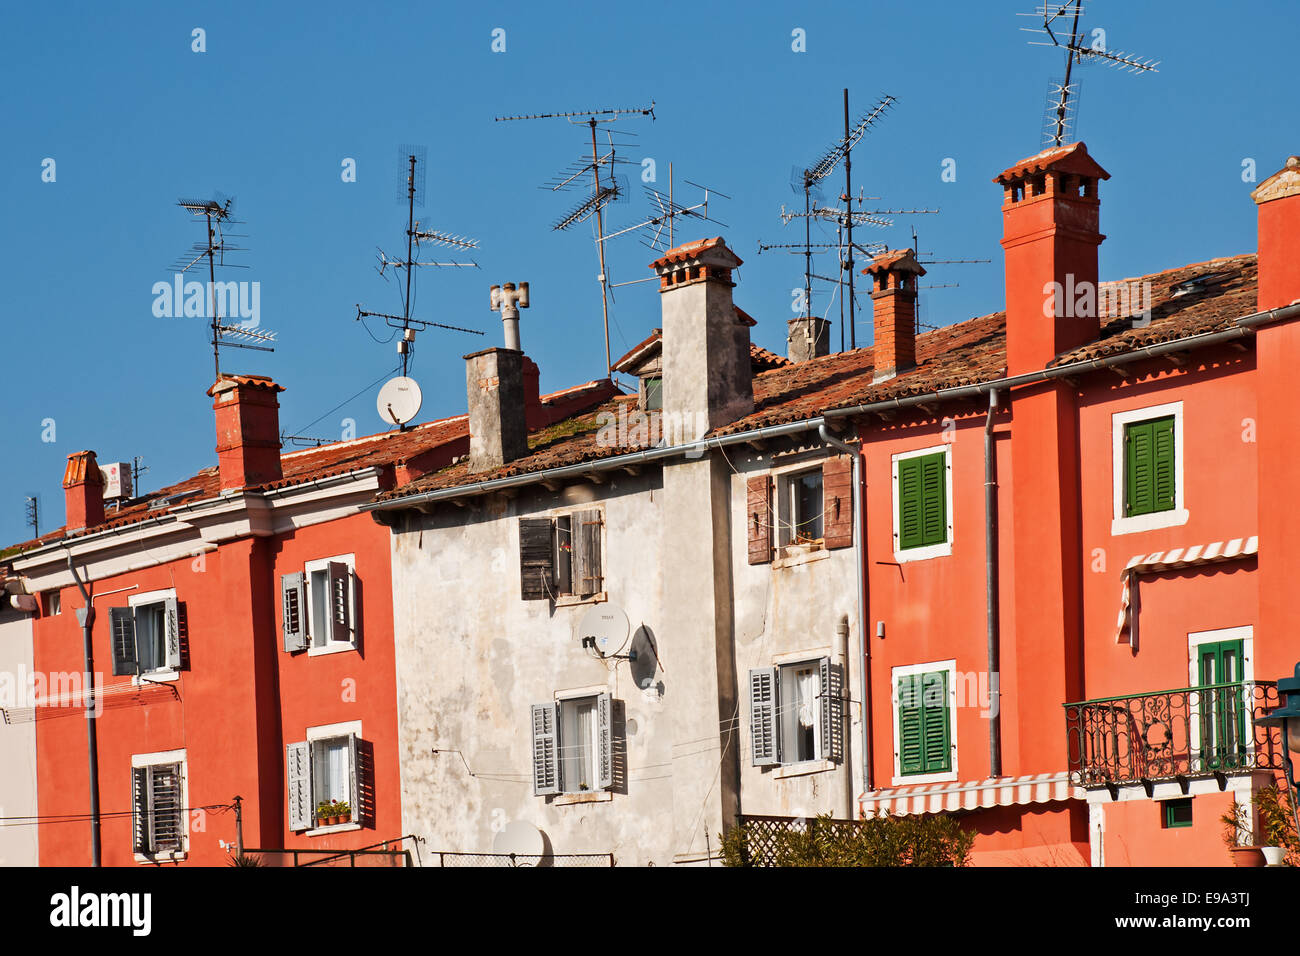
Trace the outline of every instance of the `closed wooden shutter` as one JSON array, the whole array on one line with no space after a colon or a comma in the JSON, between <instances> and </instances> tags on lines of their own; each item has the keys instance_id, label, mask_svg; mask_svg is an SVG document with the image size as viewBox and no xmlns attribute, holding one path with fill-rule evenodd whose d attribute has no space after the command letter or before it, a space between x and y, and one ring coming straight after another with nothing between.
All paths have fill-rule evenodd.
<instances>
[{"instance_id":1,"label":"closed wooden shutter","mask_svg":"<svg viewBox=\"0 0 1300 956\"><path fill-rule=\"evenodd\" d=\"M331 561L328 566L328 579L331 614L331 637L334 642L350 643L352 639L351 573L347 563Z\"/></svg>"},{"instance_id":2,"label":"closed wooden shutter","mask_svg":"<svg viewBox=\"0 0 1300 956\"><path fill-rule=\"evenodd\" d=\"M948 675L946 670L906 676L898 680L899 766L902 775L945 772L951 769L951 730L948 691Z\"/></svg>"},{"instance_id":3,"label":"closed wooden shutter","mask_svg":"<svg viewBox=\"0 0 1300 956\"><path fill-rule=\"evenodd\" d=\"M775 667L753 669L749 672L750 684L750 716L752 755L753 766L765 766L779 764L780 758L777 717L777 702L779 698L779 674Z\"/></svg>"},{"instance_id":4,"label":"closed wooden shutter","mask_svg":"<svg viewBox=\"0 0 1300 956\"><path fill-rule=\"evenodd\" d=\"M182 797L181 764L168 764L149 767L152 828L153 834L153 852L178 852L184 849L185 821L185 810Z\"/></svg>"},{"instance_id":5,"label":"closed wooden shutter","mask_svg":"<svg viewBox=\"0 0 1300 956\"><path fill-rule=\"evenodd\" d=\"M821 692L821 717L822 759L828 759L836 763L842 762L844 758L844 748L843 744L844 732L843 669L841 665L834 663L828 658L822 658L819 663L819 669Z\"/></svg>"},{"instance_id":6,"label":"closed wooden shutter","mask_svg":"<svg viewBox=\"0 0 1300 956\"><path fill-rule=\"evenodd\" d=\"M534 795L558 794L560 790L557 737L557 712L555 703L545 703L531 707L531 725L534 783Z\"/></svg>"},{"instance_id":7,"label":"closed wooden shutter","mask_svg":"<svg viewBox=\"0 0 1300 956\"><path fill-rule=\"evenodd\" d=\"M613 784L612 702L609 693L598 695L596 708L597 730L597 789L609 789Z\"/></svg>"},{"instance_id":8,"label":"closed wooden shutter","mask_svg":"<svg viewBox=\"0 0 1300 956\"><path fill-rule=\"evenodd\" d=\"M746 514L748 549L748 564L756 564L769 563L772 559L771 482L767 475L750 477L747 481Z\"/></svg>"},{"instance_id":9,"label":"closed wooden shutter","mask_svg":"<svg viewBox=\"0 0 1300 956\"><path fill-rule=\"evenodd\" d=\"M827 460L822 466L823 484L823 541L827 550L852 546L853 541L853 506L852 459L848 456L837 456Z\"/></svg>"},{"instance_id":10,"label":"closed wooden shutter","mask_svg":"<svg viewBox=\"0 0 1300 956\"><path fill-rule=\"evenodd\" d=\"M948 689L948 672L942 671L924 675L923 726L924 772L929 773L951 770L951 750Z\"/></svg>"},{"instance_id":11,"label":"closed wooden shutter","mask_svg":"<svg viewBox=\"0 0 1300 956\"><path fill-rule=\"evenodd\" d=\"M182 663L178 605L177 599L173 596L166 599L164 605L165 648L166 666L171 669L175 670L180 668Z\"/></svg>"},{"instance_id":12,"label":"closed wooden shutter","mask_svg":"<svg viewBox=\"0 0 1300 956\"><path fill-rule=\"evenodd\" d=\"M898 529L898 549L902 550L944 543L947 539L947 455L943 451L932 454L904 459L897 462Z\"/></svg>"},{"instance_id":13,"label":"closed wooden shutter","mask_svg":"<svg viewBox=\"0 0 1300 956\"><path fill-rule=\"evenodd\" d=\"M128 607L116 607L110 609L110 634L114 675L135 675L138 671L138 664L134 610Z\"/></svg>"},{"instance_id":14,"label":"closed wooden shutter","mask_svg":"<svg viewBox=\"0 0 1300 956\"><path fill-rule=\"evenodd\" d=\"M151 818L149 810L150 799L149 782L149 767L133 767L131 772L132 786L132 795L133 847L135 853L144 854L153 853Z\"/></svg>"},{"instance_id":15,"label":"closed wooden shutter","mask_svg":"<svg viewBox=\"0 0 1300 956\"><path fill-rule=\"evenodd\" d=\"M900 774L906 775L924 772L923 745L923 709L921 705L920 675L909 675L898 680L898 741Z\"/></svg>"},{"instance_id":16,"label":"closed wooden shutter","mask_svg":"<svg viewBox=\"0 0 1300 956\"><path fill-rule=\"evenodd\" d=\"M1174 434L1174 416L1125 425L1125 512L1128 517L1174 509L1175 505L1176 487Z\"/></svg>"},{"instance_id":17,"label":"closed wooden shutter","mask_svg":"<svg viewBox=\"0 0 1300 956\"><path fill-rule=\"evenodd\" d=\"M573 560L573 571L572 588L574 594L583 596L600 593L603 589L603 580L601 546L602 514L598 509L572 514Z\"/></svg>"},{"instance_id":18,"label":"closed wooden shutter","mask_svg":"<svg viewBox=\"0 0 1300 956\"><path fill-rule=\"evenodd\" d=\"M286 749L286 761L288 792L287 796L289 824L290 831L301 831L313 828L314 814L310 751L310 744L306 742L297 742L288 745Z\"/></svg>"},{"instance_id":19,"label":"closed wooden shutter","mask_svg":"<svg viewBox=\"0 0 1300 956\"><path fill-rule=\"evenodd\" d=\"M308 645L308 635L304 616L305 600L305 586L302 572L281 575L282 607L282 630L284 651L289 652L304 650Z\"/></svg>"},{"instance_id":20,"label":"closed wooden shutter","mask_svg":"<svg viewBox=\"0 0 1300 956\"><path fill-rule=\"evenodd\" d=\"M550 518L519 518L521 589L521 597L525 600L542 600L553 596L555 587L554 574L555 555L554 523Z\"/></svg>"}]
</instances>

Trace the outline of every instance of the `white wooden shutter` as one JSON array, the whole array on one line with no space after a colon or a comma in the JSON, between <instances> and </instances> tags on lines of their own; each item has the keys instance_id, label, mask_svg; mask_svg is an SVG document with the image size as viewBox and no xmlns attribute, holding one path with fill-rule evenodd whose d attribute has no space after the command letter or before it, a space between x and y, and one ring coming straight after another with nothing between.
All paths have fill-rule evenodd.
<instances>
[{"instance_id":1,"label":"white wooden shutter","mask_svg":"<svg viewBox=\"0 0 1300 956\"><path fill-rule=\"evenodd\" d=\"M181 764L168 764L149 767L150 812L153 852L181 851L184 845L185 812L182 799Z\"/></svg>"},{"instance_id":2,"label":"white wooden shutter","mask_svg":"<svg viewBox=\"0 0 1300 956\"><path fill-rule=\"evenodd\" d=\"M347 564L340 562L330 562L328 568L332 640L336 642L350 643L352 639L351 606L351 575Z\"/></svg>"},{"instance_id":3,"label":"white wooden shutter","mask_svg":"<svg viewBox=\"0 0 1300 956\"><path fill-rule=\"evenodd\" d=\"M777 702L779 698L779 671L773 667L752 669L750 673L750 687L752 759L753 766L766 766L778 764L780 760L777 715Z\"/></svg>"},{"instance_id":4,"label":"white wooden shutter","mask_svg":"<svg viewBox=\"0 0 1300 956\"><path fill-rule=\"evenodd\" d=\"M288 785L288 801L289 827L292 832L312 829L314 814L310 751L310 745L306 741L288 744L286 762Z\"/></svg>"},{"instance_id":5,"label":"white wooden shutter","mask_svg":"<svg viewBox=\"0 0 1300 956\"><path fill-rule=\"evenodd\" d=\"M534 790L535 796L561 793L558 759L557 712L555 703L545 703L531 707Z\"/></svg>"},{"instance_id":6,"label":"white wooden shutter","mask_svg":"<svg viewBox=\"0 0 1300 956\"><path fill-rule=\"evenodd\" d=\"M171 669L178 670L181 666L181 647L179 634L178 603L176 598L172 596L167 598L164 603L165 652L166 666Z\"/></svg>"},{"instance_id":7,"label":"white wooden shutter","mask_svg":"<svg viewBox=\"0 0 1300 956\"><path fill-rule=\"evenodd\" d=\"M610 789L613 785L612 701L608 692L597 696L596 716L597 720L597 746L596 789Z\"/></svg>"},{"instance_id":8,"label":"white wooden shutter","mask_svg":"<svg viewBox=\"0 0 1300 956\"><path fill-rule=\"evenodd\" d=\"M822 658L819 663L821 703L821 740L822 752L819 756L837 763L843 762L843 732L844 720L843 691L843 670L840 664L834 663L828 658Z\"/></svg>"},{"instance_id":9,"label":"white wooden shutter","mask_svg":"<svg viewBox=\"0 0 1300 956\"><path fill-rule=\"evenodd\" d=\"M131 607L115 607L110 609L110 625L113 668L113 675L135 675L138 671L134 613Z\"/></svg>"},{"instance_id":10,"label":"white wooden shutter","mask_svg":"<svg viewBox=\"0 0 1300 956\"><path fill-rule=\"evenodd\" d=\"M359 822L360 818L360 766L359 759L358 736L351 733L348 738L350 793L349 801L351 814L351 822Z\"/></svg>"},{"instance_id":11,"label":"white wooden shutter","mask_svg":"<svg viewBox=\"0 0 1300 956\"><path fill-rule=\"evenodd\" d=\"M141 854L149 854L153 852L152 826L152 816L150 810L149 767L132 767L132 785L133 839L134 852Z\"/></svg>"},{"instance_id":12,"label":"white wooden shutter","mask_svg":"<svg viewBox=\"0 0 1300 956\"><path fill-rule=\"evenodd\" d=\"M308 645L308 637L304 612L306 603L304 575L300 572L281 575L283 647L287 653L305 649Z\"/></svg>"}]
</instances>

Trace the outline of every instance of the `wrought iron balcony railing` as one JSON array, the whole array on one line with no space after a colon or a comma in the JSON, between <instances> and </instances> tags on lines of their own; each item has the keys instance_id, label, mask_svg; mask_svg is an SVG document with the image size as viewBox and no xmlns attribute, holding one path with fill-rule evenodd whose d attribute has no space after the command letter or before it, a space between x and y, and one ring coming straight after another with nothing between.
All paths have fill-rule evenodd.
<instances>
[{"instance_id":1,"label":"wrought iron balcony railing","mask_svg":"<svg viewBox=\"0 0 1300 956\"><path fill-rule=\"evenodd\" d=\"M1222 775L1256 769L1281 769L1282 749L1275 730L1254 721L1279 704L1275 682L1255 681L1209 685L1065 704L1069 769L1073 784L1086 787L1141 782L1149 787L1153 781Z\"/></svg>"}]
</instances>

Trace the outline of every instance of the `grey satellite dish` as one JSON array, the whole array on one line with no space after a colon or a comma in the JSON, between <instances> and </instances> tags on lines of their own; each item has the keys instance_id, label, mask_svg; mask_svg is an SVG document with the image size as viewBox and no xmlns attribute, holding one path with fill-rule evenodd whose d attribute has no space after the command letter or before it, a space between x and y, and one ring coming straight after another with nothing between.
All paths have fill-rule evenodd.
<instances>
[{"instance_id":1,"label":"grey satellite dish","mask_svg":"<svg viewBox=\"0 0 1300 956\"><path fill-rule=\"evenodd\" d=\"M378 413L384 421L394 424L403 425L412 420L418 413L422 404L422 394L420 388L413 378L399 376L388 381L380 390L377 401Z\"/></svg>"},{"instance_id":2,"label":"grey satellite dish","mask_svg":"<svg viewBox=\"0 0 1300 956\"><path fill-rule=\"evenodd\" d=\"M503 865L510 866L535 866L540 863L546 852L545 837L537 827L525 821L516 820L509 823L494 837L493 846L494 853L502 855ZM514 860L507 859L510 854L514 854Z\"/></svg>"},{"instance_id":3,"label":"grey satellite dish","mask_svg":"<svg viewBox=\"0 0 1300 956\"><path fill-rule=\"evenodd\" d=\"M604 603L593 605L583 616L579 625L579 636L582 642L586 643L590 640L599 654L603 657L619 654L627 643L629 632L629 622L626 614L616 605Z\"/></svg>"},{"instance_id":4,"label":"grey satellite dish","mask_svg":"<svg viewBox=\"0 0 1300 956\"><path fill-rule=\"evenodd\" d=\"M630 653L630 670L633 681L639 689L646 690L653 686L658 668L658 659L652 636L644 625L637 629L632 638Z\"/></svg>"}]
</instances>

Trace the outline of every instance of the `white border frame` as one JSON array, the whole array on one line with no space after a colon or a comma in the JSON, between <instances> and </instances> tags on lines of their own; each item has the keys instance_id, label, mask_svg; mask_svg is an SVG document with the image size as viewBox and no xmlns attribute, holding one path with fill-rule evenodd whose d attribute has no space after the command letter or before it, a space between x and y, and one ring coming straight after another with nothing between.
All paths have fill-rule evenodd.
<instances>
[{"instance_id":1,"label":"white border frame","mask_svg":"<svg viewBox=\"0 0 1300 956\"><path fill-rule=\"evenodd\" d=\"M1111 534L1115 536L1187 524L1189 517L1185 499L1183 401L1175 402L1112 413L1112 490L1113 504ZM1123 441L1125 425L1170 416L1174 416L1175 470L1175 507L1171 510L1129 517L1124 516L1125 460Z\"/></svg>"},{"instance_id":2,"label":"white border frame","mask_svg":"<svg viewBox=\"0 0 1300 956\"><path fill-rule=\"evenodd\" d=\"M561 725L563 704L590 699L594 701L602 694L608 694L611 699L611 745L612 747L613 693L607 685L593 685L586 687L554 692L557 755L563 746ZM556 794L555 798L576 797L588 797L593 794L612 793L612 788L567 791L563 789ZM599 760L599 739L597 722L593 719L590 744L591 748L592 767L596 766ZM564 782L562 766L559 770L560 781ZM556 763L562 763L561 756Z\"/></svg>"},{"instance_id":3,"label":"white border frame","mask_svg":"<svg viewBox=\"0 0 1300 956\"><path fill-rule=\"evenodd\" d=\"M314 754L311 745L316 741L352 735L362 739L362 721L356 720L306 728L305 739L309 746L308 760L314 764ZM361 829L359 807L352 807L352 822L332 826L314 827L300 833L309 837ZM314 819L316 807L315 794L313 786L311 811ZM349 774L353 779L357 773L357 766L349 766Z\"/></svg>"},{"instance_id":4,"label":"white border frame","mask_svg":"<svg viewBox=\"0 0 1300 956\"><path fill-rule=\"evenodd\" d=\"M1203 644L1235 640L1242 641L1242 683L1252 686L1254 681L1253 666L1253 625L1236 626L1188 633L1189 687L1199 686L1199 647ZM1202 748L1200 703L1198 698L1197 703L1189 708L1189 745L1198 751ZM1246 716L1246 731L1243 743L1247 754L1254 754L1254 731L1253 716L1248 712Z\"/></svg>"},{"instance_id":5,"label":"white border frame","mask_svg":"<svg viewBox=\"0 0 1300 956\"><path fill-rule=\"evenodd\" d=\"M891 470L892 549L895 560L900 563L912 562L951 555L954 541L952 442L895 454L891 457ZM900 550L899 503L899 481L898 466L900 461L940 453L945 454L945 482L947 534L945 543L904 550Z\"/></svg>"},{"instance_id":6,"label":"white border frame","mask_svg":"<svg viewBox=\"0 0 1300 956\"><path fill-rule=\"evenodd\" d=\"M176 763L181 763L182 833L182 849L178 851L170 851L161 854L145 855L133 852L134 860L139 863L152 864L181 861L187 858L190 847L190 810L188 765L186 748L143 754L131 754L131 769ZM132 812L134 818L134 792L132 798ZM134 843L134 831L131 838Z\"/></svg>"},{"instance_id":7,"label":"white border frame","mask_svg":"<svg viewBox=\"0 0 1300 956\"><path fill-rule=\"evenodd\" d=\"M179 677L178 670L165 666L148 672L137 671L132 677L133 686L142 686L152 683L177 681ZM175 587L130 595L128 599L128 606L133 612L136 607L164 602L168 598L177 599ZM179 600L177 625L179 631ZM137 646L136 652L138 665L139 651ZM111 650L111 634L110 636L110 652Z\"/></svg>"},{"instance_id":8,"label":"white border frame","mask_svg":"<svg viewBox=\"0 0 1300 956\"><path fill-rule=\"evenodd\" d=\"M891 696L890 701L893 731L893 786L957 781L958 776L957 706L956 695L956 659L948 660L894 667L891 672ZM904 677L945 670L948 674L948 709L949 713L951 770L940 773L901 775L901 749L899 733L899 679Z\"/></svg>"},{"instance_id":9,"label":"white border frame","mask_svg":"<svg viewBox=\"0 0 1300 956\"><path fill-rule=\"evenodd\" d=\"M303 569L306 596L309 645L306 650L309 657L358 650L357 637L360 625L357 615L355 574L355 554L349 553L305 562ZM325 570L328 574L328 565L332 562L341 562L348 565L350 614L352 640L348 642L338 642L329 637L324 645L318 646L314 643L313 626L313 605L311 589L311 574L315 571Z\"/></svg>"},{"instance_id":10,"label":"white border frame","mask_svg":"<svg viewBox=\"0 0 1300 956\"><path fill-rule=\"evenodd\" d=\"M609 524L605 500L601 499L583 504L563 505L533 516L550 518L553 522L560 517L569 517L585 511L598 510L601 515L601 552L602 590L586 596L555 593L549 594L549 599L555 608L589 605L608 601L607 581ZM553 533L553 545L558 553L558 525ZM518 523L516 522L515 533L518 537ZM572 529L570 529L571 541L572 546ZM518 517L528 517L531 515L521 515ZM572 563L569 571L572 576Z\"/></svg>"}]
</instances>

